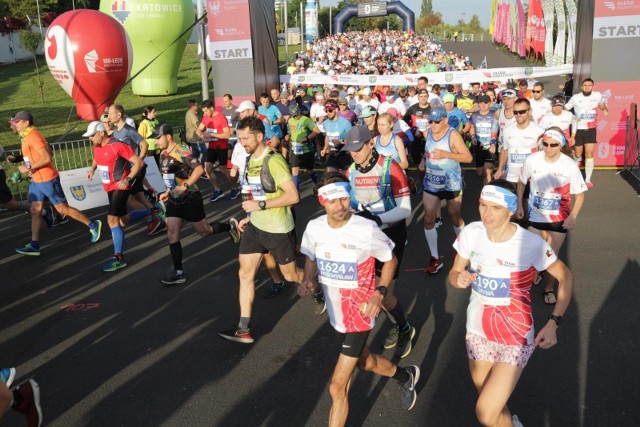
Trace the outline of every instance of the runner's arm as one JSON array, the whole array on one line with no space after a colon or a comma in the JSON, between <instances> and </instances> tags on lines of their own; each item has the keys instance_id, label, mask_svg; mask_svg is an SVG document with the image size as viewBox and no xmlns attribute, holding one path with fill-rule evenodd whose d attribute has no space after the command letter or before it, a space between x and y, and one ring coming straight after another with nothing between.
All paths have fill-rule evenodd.
<instances>
[{"instance_id":1,"label":"runner's arm","mask_svg":"<svg viewBox=\"0 0 640 427\"><path fill-rule=\"evenodd\" d=\"M557 302L554 307L552 314L556 316L564 316L572 297L573 285L573 274L565 264L561 260L557 260L549 266L546 271L558 280ZM535 338L534 343L536 347L547 349L553 346L557 343L556 331L558 327L555 321L549 319L545 326L543 327Z\"/></svg>"}]
</instances>

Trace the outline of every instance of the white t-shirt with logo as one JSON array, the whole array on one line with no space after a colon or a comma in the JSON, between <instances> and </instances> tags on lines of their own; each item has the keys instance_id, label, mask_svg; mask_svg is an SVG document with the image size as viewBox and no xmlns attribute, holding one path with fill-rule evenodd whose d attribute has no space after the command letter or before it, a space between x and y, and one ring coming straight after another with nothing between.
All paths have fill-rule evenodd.
<instances>
[{"instance_id":1,"label":"white t-shirt with logo","mask_svg":"<svg viewBox=\"0 0 640 427\"><path fill-rule=\"evenodd\" d=\"M560 115L556 115L551 112L543 116L538 124L545 130L553 126L559 127L564 133L565 137L569 138L570 136L571 129L575 129L576 123L576 117L570 112L564 109Z\"/></svg>"},{"instance_id":2,"label":"white t-shirt with logo","mask_svg":"<svg viewBox=\"0 0 640 427\"><path fill-rule=\"evenodd\" d=\"M537 152L528 157L521 172L520 181L524 183L530 182L530 193L528 203L529 220L533 222L542 223L562 222L571 214L571 195L587 191L587 187L578 167L572 159L562 153L558 160L552 163L545 161L543 152Z\"/></svg>"},{"instance_id":3,"label":"white t-shirt with logo","mask_svg":"<svg viewBox=\"0 0 640 427\"><path fill-rule=\"evenodd\" d=\"M537 144L538 138L543 134L544 129L531 121L526 129L521 129L515 124L510 125L505 128L503 136L503 150L507 150L507 175L506 179L511 182L517 183L520 176L521 170L528 156L537 151Z\"/></svg>"},{"instance_id":4,"label":"white t-shirt with logo","mask_svg":"<svg viewBox=\"0 0 640 427\"><path fill-rule=\"evenodd\" d=\"M551 112L552 108L551 101L546 98L541 98L539 102L532 98L530 99L531 113L534 123L539 123L541 118L545 115Z\"/></svg>"},{"instance_id":5,"label":"white t-shirt with logo","mask_svg":"<svg viewBox=\"0 0 640 427\"><path fill-rule=\"evenodd\" d=\"M570 110L573 108L578 121L577 126L577 130L595 129L597 126L597 112L599 108L599 105L604 103L604 100L600 92L591 92L590 96L585 96L581 93L573 95L569 102L565 105L565 109Z\"/></svg>"},{"instance_id":6,"label":"white t-shirt with logo","mask_svg":"<svg viewBox=\"0 0 640 427\"><path fill-rule=\"evenodd\" d=\"M300 251L312 261L315 261L318 269L318 281L323 287L330 323L340 333L361 332L371 330L375 323L375 319L364 316L361 306L368 301L376 287L375 274L375 260L386 262L392 259L393 242L382 232L375 222L353 215L344 227L332 228L327 224L327 214L309 222L303 236Z\"/></svg>"},{"instance_id":7,"label":"white t-shirt with logo","mask_svg":"<svg viewBox=\"0 0 640 427\"><path fill-rule=\"evenodd\" d=\"M483 223L479 221L467 225L458 237L453 246L461 257L470 261L470 272L479 273L471 287L471 296L467 311L466 331L498 343L510 345L533 345L534 335L533 320L531 312L531 288L536 272L545 270L558 259L551 247L540 237L518 226L516 232L508 241L498 243L490 241Z\"/></svg>"}]
</instances>

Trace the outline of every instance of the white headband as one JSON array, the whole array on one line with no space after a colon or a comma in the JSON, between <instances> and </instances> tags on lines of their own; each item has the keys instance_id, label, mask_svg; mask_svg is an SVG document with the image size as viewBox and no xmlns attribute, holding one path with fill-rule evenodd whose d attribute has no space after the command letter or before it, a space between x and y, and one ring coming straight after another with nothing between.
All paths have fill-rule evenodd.
<instances>
[{"instance_id":1,"label":"white headband","mask_svg":"<svg viewBox=\"0 0 640 427\"><path fill-rule=\"evenodd\" d=\"M334 183L328 184L321 187L318 191L318 198L321 205L324 205L327 201L336 199L341 198L350 197L350 192L351 188L349 183L345 182L336 182Z\"/></svg>"},{"instance_id":2,"label":"white headband","mask_svg":"<svg viewBox=\"0 0 640 427\"><path fill-rule=\"evenodd\" d=\"M480 199L486 201L490 202L495 203L503 207L508 209L510 212L515 213L517 209L517 196L510 191L501 187L496 186L492 185L485 185L482 190L480 197Z\"/></svg>"},{"instance_id":3,"label":"white headband","mask_svg":"<svg viewBox=\"0 0 640 427\"><path fill-rule=\"evenodd\" d=\"M543 139L548 139L546 138L552 139L558 142L564 147L566 140L565 136L560 132L556 130L550 129L552 130L547 130L544 132Z\"/></svg>"}]
</instances>

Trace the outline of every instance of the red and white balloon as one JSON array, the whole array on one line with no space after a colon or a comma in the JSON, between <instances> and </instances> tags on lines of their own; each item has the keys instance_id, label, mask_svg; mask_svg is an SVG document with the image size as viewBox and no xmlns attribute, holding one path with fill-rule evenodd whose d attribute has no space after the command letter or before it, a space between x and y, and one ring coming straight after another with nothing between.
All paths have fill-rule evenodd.
<instances>
[{"instance_id":1,"label":"red and white balloon","mask_svg":"<svg viewBox=\"0 0 640 427\"><path fill-rule=\"evenodd\" d=\"M127 80L132 64L132 50L130 41L123 27L113 18L99 11L83 9L63 13L52 22L46 34L44 48L47 64L55 79L76 103L76 111L79 118L85 120L97 120L107 107L115 101L121 87Z\"/></svg>"}]
</instances>

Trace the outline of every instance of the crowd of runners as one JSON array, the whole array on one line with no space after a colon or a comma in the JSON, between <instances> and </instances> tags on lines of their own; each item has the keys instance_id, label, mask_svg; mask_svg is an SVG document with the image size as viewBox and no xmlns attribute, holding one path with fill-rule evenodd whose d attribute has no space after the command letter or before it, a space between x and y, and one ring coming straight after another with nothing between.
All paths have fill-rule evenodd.
<instances>
[{"instance_id":1,"label":"crowd of runners","mask_svg":"<svg viewBox=\"0 0 640 427\"><path fill-rule=\"evenodd\" d=\"M107 220L115 253L101 268L106 274L126 267L123 230L131 223L145 219L150 237L165 229L173 270L158 280L170 286L188 282L179 235L186 220L201 237L223 234L239 247L239 320L230 328L219 332L220 337L241 344L254 343L251 319L257 271L263 263L273 280L263 297L273 298L295 285L300 296L312 295L319 316L326 312L343 345L331 379L329 425L345 425L348 413L348 391L355 368L394 378L399 385L401 406L408 411L415 405L420 366L401 366L367 348L367 338L381 311L391 323L383 347L395 349L395 359L402 360L410 354L417 333L394 289L406 285L400 274L413 195L420 194L424 215L424 234L429 252L424 255L426 274L436 274L450 264L448 282L455 288L471 288L466 341L471 376L479 394L475 412L482 425L522 425L506 404L535 347L548 348L556 343L556 331L571 300L573 276L557 255L569 230L573 229L591 183L598 114L608 114L606 103L590 78L582 81L581 91L566 102L564 95L547 96L542 82L523 80L517 84L493 82L438 86L421 77L415 87L276 87L256 100L235 104L229 93L217 109L211 101L187 102L183 132L178 136L170 124L158 122L154 107L147 107L137 128L119 104L112 105L99 120L89 124L85 133L93 145L93 160L86 178L101 181L109 201ZM17 112L9 124L21 139L21 155L6 156L30 180L28 202L15 201L1 169L0 200L6 208L30 213L32 240L15 251L26 256L46 255L39 244L42 222L53 225L71 218L87 227L91 243L100 240L103 221L90 219L67 204L49 146L29 111ZM9 368L1 370L0 405L27 414L30 427L41 424L38 384L32 379L10 390L16 370ZM474 162L483 185L479 203L480 221L466 224L461 212L464 183L462 166ZM308 179L326 214L302 224L293 207L300 201L300 185ZM205 200L212 210L220 199L238 199L246 217L211 223L206 221ZM532 286L542 284L544 303L551 305L548 323L535 335L531 311ZM158 193L146 179L147 158L153 158L167 190ZM456 234L455 242L439 240L438 228L450 223ZM414 38L403 47L391 46L392 54L411 54ZM198 184L209 181L212 194L205 197ZM315 53L332 59L329 44ZM453 251L446 257L440 249L453 245ZM445 204L450 222L440 218ZM585 177L578 169L584 155ZM358 48L358 38L344 49ZM384 57L387 47L375 50ZM296 222L304 232L296 234Z\"/></svg>"}]
</instances>

